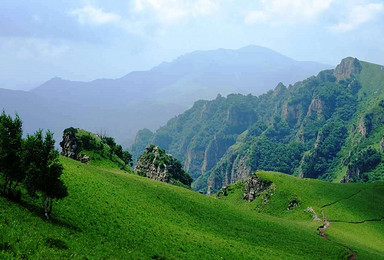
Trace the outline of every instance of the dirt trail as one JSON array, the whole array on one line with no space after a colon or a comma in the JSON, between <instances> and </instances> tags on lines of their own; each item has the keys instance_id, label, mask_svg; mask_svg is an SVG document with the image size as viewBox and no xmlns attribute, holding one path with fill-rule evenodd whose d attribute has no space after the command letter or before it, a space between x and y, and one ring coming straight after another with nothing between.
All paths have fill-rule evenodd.
<instances>
[{"instance_id":1,"label":"dirt trail","mask_svg":"<svg viewBox=\"0 0 384 260\"><path fill-rule=\"evenodd\" d=\"M322 221L326 224L319 226L317 230L320 232L320 237L321 235L324 239L328 239L328 237L325 233L325 230L330 227L331 223L332 222L328 221L324 213L324 209L322 207L321 209L322 217Z\"/></svg>"},{"instance_id":2,"label":"dirt trail","mask_svg":"<svg viewBox=\"0 0 384 260\"><path fill-rule=\"evenodd\" d=\"M328 220L327 219L324 212L324 205L321 209L321 212L323 217L322 221L324 222L324 225L319 226L317 229L320 233L320 237L321 235L324 239L328 239L328 235L325 232L326 229L330 227L332 222ZM349 260L356 260L357 258L357 253L352 250L344 245L340 244L340 245L344 247L345 249L350 255L348 259ZM340 243L335 242L338 244ZM333 205L332 203L331 205Z\"/></svg>"},{"instance_id":3,"label":"dirt trail","mask_svg":"<svg viewBox=\"0 0 384 260\"><path fill-rule=\"evenodd\" d=\"M331 203L323 205L321 208L322 220L321 220L324 224L318 227L317 230L319 231L319 235L325 239L328 239L328 235L324 231L331 226L332 222L339 223L357 224L361 224L369 222L377 222L384 221L384 217L379 218L375 219L371 219L359 221L354 221L332 220L328 220L324 212L324 208L331 206L343 200L345 200L349 199L363 191L365 189L363 189L356 192L345 198L342 198L335 201ZM346 246L337 242L334 243L336 243L345 248L345 249L350 255L348 259L349 260L356 260L357 258L357 253L352 250ZM317 216L315 212L314 212L312 208L310 208L315 215ZM317 220L319 220L318 217Z\"/></svg>"},{"instance_id":4,"label":"dirt trail","mask_svg":"<svg viewBox=\"0 0 384 260\"><path fill-rule=\"evenodd\" d=\"M359 191L345 198L342 198L331 203L323 205L321 208L322 220L325 223L317 228L317 229L320 233L320 237L321 235L324 239L328 239L328 235L325 232L325 230L331 226L332 222L331 220L328 220L324 212L324 208L327 207L331 206L343 200L345 200L349 199L354 196L360 193L363 190L359 190ZM340 245L344 247L347 252L351 255L348 259L349 260L356 260L357 256L357 253L352 250L344 245L340 244ZM360 223L364 223L367 221L375 221L373 220L367 220ZM334 222L341 222L343 221L339 221L335 220ZM383 220L384 218L381 218L379 221Z\"/></svg>"}]
</instances>

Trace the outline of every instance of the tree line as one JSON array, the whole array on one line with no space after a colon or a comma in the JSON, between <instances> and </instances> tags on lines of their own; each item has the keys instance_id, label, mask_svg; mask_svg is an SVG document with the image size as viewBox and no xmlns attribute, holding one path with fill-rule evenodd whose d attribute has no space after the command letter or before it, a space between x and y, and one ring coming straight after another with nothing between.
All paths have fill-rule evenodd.
<instances>
[{"instance_id":1,"label":"tree line","mask_svg":"<svg viewBox=\"0 0 384 260\"><path fill-rule=\"evenodd\" d=\"M55 142L53 138L53 134L48 130L44 135L41 129L23 139L22 121L17 114L14 118L7 114L3 111L0 117L0 183L2 186L2 195L11 199L18 200L21 198L21 190L23 186L30 197L41 199L45 216L49 219L52 209L52 203L53 199L61 199L69 195L66 187L60 178L63 171L63 167L59 160L59 153L54 146Z\"/></svg>"}]
</instances>

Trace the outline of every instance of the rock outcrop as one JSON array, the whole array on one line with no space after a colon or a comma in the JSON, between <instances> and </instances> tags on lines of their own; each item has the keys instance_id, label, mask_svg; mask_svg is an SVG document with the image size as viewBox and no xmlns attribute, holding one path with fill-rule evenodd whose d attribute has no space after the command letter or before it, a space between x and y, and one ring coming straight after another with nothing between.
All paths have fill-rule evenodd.
<instances>
[{"instance_id":1,"label":"rock outcrop","mask_svg":"<svg viewBox=\"0 0 384 260\"><path fill-rule=\"evenodd\" d=\"M343 183L356 182L363 181L367 181L367 176L366 174L374 170L381 162L381 154L375 149L370 147L355 154L351 153L350 154L349 158L344 161L347 163L347 169L345 175L341 181Z\"/></svg>"},{"instance_id":2,"label":"rock outcrop","mask_svg":"<svg viewBox=\"0 0 384 260\"><path fill-rule=\"evenodd\" d=\"M158 146L147 146L144 154L139 158L135 167L135 171L137 171L140 175L144 175L149 178L164 182L169 182L170 176L167 165L164 161L160 162L162 156L163 156L162 152Z\"/></svg>"},{"instance_id":3,"label":"rock outcrop","mask_svg":"<svg viewBox=\"0 0 384 260\"><path fill-rule=\"evenodd\" d=\"M62 149L61 155L74 159L77 159L78 153L80 148L79 143L79 141L76 136L76 129L72 128L69 128L64 130L62 143L60 141L60 145Z\"/></svg>"},{"instance_id":4,"label":"rock outcrop","mask_svg":"<svg viewBox=\"0 0 384 260\"><path fill-rule=\"evenodd\" d=\"M173 184L179 182L185 185L190 186L192 182L192 178L182 169L180 162L168 154L164 150L157 146L153 145L147 146L145 151L138 159L135 167L135 171L140 175L156 180Z\"/></svg>"},{"instance_id":5,"label":"rock outcrop","mask_svg":"<svg viewBox=\"0 0 384 260\"><path fill-rule=\"evenodd\" d=\"M338 81L345 79L352 77L350 76L352 75L360 73L361 69L361 65L358 59L350 57L346 57L348 58L343 59L340 64L336 67L334 71L334 75Z\"/></svg>"},{"instance_id":6,"label":"rock outcrop","mask_svg":"<svg viewBox=\"0 0 384 260\"><path fill-rule=\"evenodd\" d=\"M299 120L302 116L303 110L302 105L301 103L291 104L289 102L285 102L283 105L282 110L282 119L287 121L291 127L297 124L300 120Z\"/></svg>"},{"instance_id":7,"label":"rock outcrop","mask_svg":"<svg viewBox=\"0 0 384 260\"><path fill-rule=\"evenodd\" d=\"M371 132L372 131L375 118L375 114L373 113L369 113L361 117L359 124L357 128L358 133L360 133L363 138L366 138ZM379 122L376 122L381 124L383 122L380 120L381 121L375 120ZM378 117L377 114L376 117Z\"/></svg>"},{"instance_id":8,"label":"rock outcrop","mask_svg":"<svg viewBox=\"0 0 384 260\"><path fill-rule=\"evenodd\" d=\"M246 155L240 154L234 149L227 151L226 158L219 163L210 173L210 175L207 181L207 193L208 195L215 192L223 187L239 181L243 180L249 176L252 172L252 168L249 163L250 157Z\"/></svg>"},{"instance_id":9,"label":"rock outcrop","mask_svg":"<svg viewBox=\"0 0 384 260\"><path fill-rule=\"evenodd\" d=\"M272 185L272 182L263 180L258 177L259 176L253 175L246 180L244 187L245 191L243 195L243 199L248 201L251 202L255 199L264 191Z\"/></svg>"},{"instance_id":10,"label":"rock outcrop","mask_svg":"<svg viewBox=\"0 0 384 260\"><path fill-rule=\"evenodd\" d=\"M81 140L76 136L77 130L77 129L71 127L64 130L63 135L63 139L61 143L60 141L60 145L62 149L61 154L72 159L77 160L83 163L88 163L90 159L87 155L84 155L80 153L81 149Z\"/></svg>"},{"instance_id":11,"label":"rock outcrop","mask_svg":"<svg viewBox=\"0 0 384 260\"><path fill-rule=\"evenodd\" d=\"M312 117L316 116L317 119L320 119L323 114L324 106L324 105L321 99L316 98L312 100L310 106L309 105L307 116Z\"/></svg>"},{"instance_id":12,"label":"rock outcrop","mask_svg":"<svg viewBox=\"0 0 384 260\"><path fill-rule=\"evenodd\" d=\"M342 180L341 179L340 183L348 183L353 182L352 178L357 179L360 177L361 171L359 167L355 165L348 165L346 173Z\"/></svg>"}]
</instances>

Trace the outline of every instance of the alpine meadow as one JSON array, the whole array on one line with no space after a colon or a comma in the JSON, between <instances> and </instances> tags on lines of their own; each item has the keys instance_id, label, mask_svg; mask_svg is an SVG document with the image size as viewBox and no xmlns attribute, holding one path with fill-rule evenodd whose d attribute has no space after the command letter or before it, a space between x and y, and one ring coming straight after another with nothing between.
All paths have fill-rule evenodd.
<instances>
[{"instance_id":1,"label":"alpine meadow","mask_svg":"<svg viewBox=\"0 0 384 260\"><path fill-rule=\"evenodd\" d=\"M250 1L188 0L48 1L4 0L0 5L0 192L0 259L276 259L305 259L384 260L384 30L384 3L380 0L262 0Z\"/></svg>"}]
</instances>

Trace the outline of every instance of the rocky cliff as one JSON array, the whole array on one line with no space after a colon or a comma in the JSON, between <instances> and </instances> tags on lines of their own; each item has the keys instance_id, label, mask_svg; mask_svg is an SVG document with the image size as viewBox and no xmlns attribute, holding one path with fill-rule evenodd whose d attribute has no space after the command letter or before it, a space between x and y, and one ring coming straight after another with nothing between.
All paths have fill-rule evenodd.
<instances>
[{"instance_id":1,"label":"rocky cliff","mask_svg":"<svg viewBox=\"0 0 384 260\"><path fill-rule=\"evenodd\" d=\"M382 138L384 118L384 74L380 66L360 61L354 58L346 58L333 70L327 70L307 79L286 87L280 84L274 89L261 96L241 95L218 96L214 101L199 101L188 111L169 121L167 125L157 130L152 139L156 145L161 143L177 158L182 161L194 179L193 188L202 192L213 193L230 184L246 178L255 170L278 171L303 177L318 178L335 181L341 181L340 169L347 169L350 162L359 161L358 154L370 146L383 153L384 141L380 142ZM369 173L366 166L361 167L359 163L345 171L346 181L359 181L384 179L384 175L379 170L379 166L373 169L374 173ZM368 155L369 159L377 161L377 155Z\"/></svg>"},{"instance_id":2,"label":"rocky cliff","mask_svg":"<svg viewBox=\"0 0 384 260\"><path fill-rule=\"evenodd\" d=\"M243 199L251 202L257 197L264 191L272 185L272 182L268 181L261 180L260 178L255 175L252 175L245 181L244 188L245 191L243 195Z\"/></svg>"},{"instance_id":3,"label":"rocky cliff","mask_svg":"<svg viewBox=\"0 0 384 260\"><path fill-rule=\"evenodd\" d=\"M339 65L338 65L334 71L334 75L338 81L344 79L350 78L352 75L360 73L361 69L361 65L358 59L350 57L346 57L348 58L343 59Z\"/></svg>"},{"instance_id":4,"label":"rocky cliff","mask_svg":"<svg viewBox=\"0 0 384 260\"><path fill-rule=\"evenodd\" d=\"M76 160L80 149L79 141L77 137L76 136L76 129L72 128L64 129L62 142L60 142L60 147L61 145L62 150L61 154L65 156Z\"/></svg>"},{"instance_id":5,"label":"rocky cliff","mask_svg":"<svg viewBox=\"0 0 384 260\"><path fill-rule=\"evenodd\" d=\"M82 144L81 140L76 135L78 130L74 128L71 127L64 130L63 135L63 139L60 143L62 150L61 154L64 156L86 163L89 161L89 156L81 154Z\"/></svg>"},{"instance_id":6,"label":"rocky cliff","mask_svg":"<svg viewBox=\"0 0 384 260\"><path fill-rule=\"evenodd\" d=\"M156 180L173 184L180 184L190 186L192 182L192 178L182 169L180 162L168 154L164 150L159 147L155 145L148 145L145 151L138 159L134 170L140 175Z\"/></svg>"}]
</instances>

